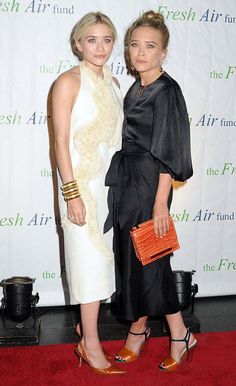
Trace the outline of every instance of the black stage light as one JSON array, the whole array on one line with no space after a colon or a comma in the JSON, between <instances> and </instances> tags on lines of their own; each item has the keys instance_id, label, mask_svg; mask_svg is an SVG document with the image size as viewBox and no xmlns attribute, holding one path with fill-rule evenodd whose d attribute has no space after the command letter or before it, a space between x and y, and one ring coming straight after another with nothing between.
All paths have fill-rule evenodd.
<instances>
[{"instance_id":1,"label":"black stage light","mask_svg":"<svg viewBox=\"0 0 236 386\"><path fill-rule=\"evenodd\" d=\"M173 271L174 279L176 286L177 293L181 311L185 311L186 310L191 306L191 314L193 314L194 308L194 300L195 296L198 292L198 285L196 284L192 285L192 277L195 272L194 270L190 271L186 271L180 270L178 271Z\"/></svg>"},{"instance_id":2,"label":"black stage light","mask_svg":"<svg viewBox=\"0 0 236 386\"><path fill-rule=\"evenodd\" d=\"M23 342L26 343L38 343L39 337L40 322L36 315L36 305L39 300L39 294L32 295L33 285L35 279L25 276L21 277L19 276L15 276L8 279L1 280L0 284L3 288L3 294L1 311L2 317L2 322L0 325L0 344L19 343Z\"/></svg>"},{"instance_id":3,"label":"black stage light","mask_svg":"<svg viewBox=\"0 0 236 386\"><path fill-rule=\"evenodd\" d=\"M194 270L190 271L176 270L178 271L173 271L174 279L176 286L177 293L181 311L183 316L184 321L187 327L193 332L200 332L200 323L198 319L194 314L194 302L195 296L198 292L198 284L192 284L192 278L195 272Z\"/></svg>"},{"instance_id":4,"label":"black stage light","mask_svg":"<svg viewBox=\"0 0 236 386\"><path fill-rule=\"evenodd\" d=\"M195 296L198 292L198 284L192 284L192 277L195 272L194 270L190 271L176 270L178 271L173 271L173 275L180 307L180 310L182 314L184 322L186 326L191 332L196 333L200 333L200 323L198 319L194 314L194 302ZM170 334L169 330L168 325L165 318L161 318L161 323L162 335L168 335Z\"/></svg>"}]
</instances>

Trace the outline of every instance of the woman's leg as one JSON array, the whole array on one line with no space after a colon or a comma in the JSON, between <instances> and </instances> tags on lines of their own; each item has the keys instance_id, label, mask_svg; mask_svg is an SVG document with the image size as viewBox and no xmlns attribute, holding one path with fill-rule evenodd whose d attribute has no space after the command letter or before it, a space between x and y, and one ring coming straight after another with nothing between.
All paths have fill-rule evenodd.
<instances>
[{"instance_id":1,"label":"woman's leg","mask_svg":"<svg viewBox=\"0 0 236 386\"><path fill-rule=\"evenodd\" d=\"M96 301L94 302L85 304L81 304L81 318L82 328L83 332L82 343L86 352L87 357L91 365L96 368L105 368L109 367L110 363L106 358L104 354L99 340L98 331L98 316L100 304L100 301Z\"/></svg>"},{"instance_id":2,"label":"woman's leg","mask_svg":"<svg viewBox=\"0 0 236 386\"><path fill-rule=\"evenodd\" d=\"M170 330L171 338L172 339L183 339L186 335L187 329L184 323L181 312L179 311L178 313L166 315L167 322ZM186 347L186 343L184 342L175 342L171 341L170 354L170 356L174 359L179 363L180 359L181 353ZM190 334L189 344L190 346L193 342L195 338L194 338L193 334Z\"/></svg>"},{"instance_id":3,"label":"woman's leg","mask_svg":"<svg viewBox=\"0 0 236 386\"><path fill-rule=\"evenodd\" d=\"M143 344L145 341L145 335L134 335L130 333L129 333L127 337L125 346L137 355L141 354L140 353L140 349ZM130 331L135 334L142 334L147 328L147 316L145 316L140 318L136 321L132 323L130 327Z\"/></svg>"}]
</instances>

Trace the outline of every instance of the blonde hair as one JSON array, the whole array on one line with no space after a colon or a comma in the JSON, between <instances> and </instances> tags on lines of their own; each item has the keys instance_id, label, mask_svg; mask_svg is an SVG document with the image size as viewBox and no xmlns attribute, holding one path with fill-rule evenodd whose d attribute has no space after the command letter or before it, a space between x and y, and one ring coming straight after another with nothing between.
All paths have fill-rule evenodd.
<instances>
[{"instance_id":1,"label":"blonde hair","mask_svg":"<svg viewBox=\"0 0 236 386\"><path fill-rule=\"evenodd\" d=\"M91 26L95 24L104 24L108 26L110 28L113 40L114 41L115 41L117 37L117 33L114 25L108 16L100 12L91 12L86 14L76 23L71 32L70 38L70 42L72 51L79 59L81 61L83 60L83 56L82 54L78 49L76 44L82 37L85 33L87 29Z\"/></svg>"},{"instance_id":2,"label":"blonde hair","mask_svg":"<svg viewBox=\"0 0 236 386\"><path fill-rule=\"evenodd\" d=\"M155 12L151 10L146 12L140 17L130 26L125 35L125 56L126 62L128 67L131 67L131 62L129 53L129 49L132 33L139 27L151 27L161 32L162 47L163 49L167 49L170 35L169 36L169 31L165 23L165 21L163 15L159 13L155 13Z\"/></svg>"}]
</instances>

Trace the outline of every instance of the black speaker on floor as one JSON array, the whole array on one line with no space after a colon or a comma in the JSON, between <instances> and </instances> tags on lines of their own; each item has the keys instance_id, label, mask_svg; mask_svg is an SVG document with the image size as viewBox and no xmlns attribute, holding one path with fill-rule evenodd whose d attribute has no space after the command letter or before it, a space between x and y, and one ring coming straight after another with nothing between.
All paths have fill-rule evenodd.
<instances>
[{"instance_id":1,"label":"black speaker on floor","mask_svg":"<svg viewBox=\"0 0 236 386\"><path fill-rule=\"evenodd\" d=\"M15 344L24 342L25 343L39 343L39 336L40 322L36 315L36 305L39 300L39 294L32 295L33 285L35 279L25 276L23 277L15 276L8 279L1 280L0 284L3 288L3 297L1 301L2 305L1 310L2 319L0 325L0 344Z\"/></svg>"},{"instance_id":2,"label":"black speaker on floor","mask_svg":"<svg viewBox=\"0 0 236 386\"><path fill-rule=\"evenodd\" d=\"M198 319L194 314L194 302L195 296L198 292L198 284L192 284L192 278L195 272L194 270L190 271L176 270L178 271L173 271L173 275L180 307L185 325L189 328L191 332L196 333L200 333L200 323ZM169 333L168 325L165 318L162 318L161 321L162 331L162 335L168 335Z\"/></svg>"},{"instance_id":3,"label":"black speaker on floor","mask_svg":"<svg viewBox=\"0 0 236 386\"><path fill-rule=\"evenodd\" d=\"M181 310L185 324L191 331L196 333L200 331L200 323L198 319L194 314L194 304L195 296L198 292L198 284L192 284L192 279L195 272L194 270L190 271L176 270L178 271L173 271L174 281L175 281L178 298Z\"/></svg>"},{"instance_id":4,"label":"black speaker on floor","mask_svg":"<svg viewBox=\"0 0 236 386\"><path fill-rule=\"evenodd\" d=\"M194 300L195 296L198 292L198 286L199 285L195 284L192 285L192 277L195 272L194 270L190 271L187 271L180 270L176 271L173 271L174 279L176 286L177 293L181 311L184 311L191 307L191 309L190 313L193 314L194 310Z\"/></svg>"}]
</instances>

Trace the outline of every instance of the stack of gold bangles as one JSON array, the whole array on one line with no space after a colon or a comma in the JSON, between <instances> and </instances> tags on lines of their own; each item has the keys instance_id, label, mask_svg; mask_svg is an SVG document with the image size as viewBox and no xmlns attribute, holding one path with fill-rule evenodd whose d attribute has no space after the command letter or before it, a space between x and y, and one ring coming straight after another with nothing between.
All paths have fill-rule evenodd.
<instances>
[{"instance_id":1,"label":"stack of gold bangles","mask_svg":"<svg viewBox=\"0 0 236 386\"><path fill-rule=\"evenodd\" d=\"M79 188L76 180L63 184L61 187L62 193L66 202L73 199L81 196L80 191L79 193Z\"/></svg>"}]
</instances>

